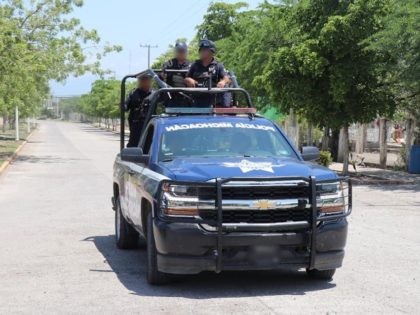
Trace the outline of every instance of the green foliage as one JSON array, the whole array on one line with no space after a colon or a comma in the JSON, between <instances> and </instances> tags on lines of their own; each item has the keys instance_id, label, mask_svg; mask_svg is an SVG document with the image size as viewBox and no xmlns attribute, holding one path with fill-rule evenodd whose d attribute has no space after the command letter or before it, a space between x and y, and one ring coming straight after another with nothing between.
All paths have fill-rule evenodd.
<instances>
[{"instance_id":1,"label":"green foliage","mask_svg":"<svg viewBox=\"0 0 420 315\"><path fill-rule=\"evenodd\" d=\"M330 166L333 161L331 154L331 152L327 151L320 151L320 156L318 160L318 163L321 165L326 167Z\"/></svg>"},{"instance_id":2,"label":"green foliage","mask_svg":"<svg viewBox=\"0 0 420 315\"><path fill-rule=\"evenodd\" d=\"M200 39L206 38L215 41L231 36L235 31L236 26L239 15L238 11L248 6L247 2L238 2L233 4L222 2L212 2L208 8L206 13L203 18L203 23L197 27L197 37Z\"/></svg>"},{"instance_id":3,"label":"green foliage","mask_svg":"<svg viewBox=\"0 0 420 315\"><path fill-rule=\"evenodd\" d=\"M92 85L90 93L83 95L80 100L79 105L79 111L84 114L91 117L102 118L119 118L120 85L120 81L112 79L102 79L100 80L96 80Z\"/></svg>"},{"instance_id":4,"label":"green foliage","mask_svg":"<svg viewBox=\"0 0 420 315\"><path fill-rule=\"evenodd\" d=\"M49 93L49 80L64 81L70 73L76 76L89 72L100 74L106 73L100 68L100 58L107 53L121 50L119 46L102 45L102 51L96 55L96 60L91 63L87 62L87 49L97 47L100 43L100 38L95 30L87 30L81 26L79 20L68 16L72 12L74 7L83 5L81 0L42 0L35 1L7 0L0 3L0 111L5 115L10 114L15 106L19 106L21 112L24 116L34 113Z\"/></svg>"},{"instance_id":5,"label":"green foliage","mask_svg":"<svg viewBox=\"0 0 420 315\"><path fill-rule=\"evenodd\" d=\"M383 85L388 86L392 91L399 106L400 110L420 119L420 12L420 4L418 0L407 0L403 1L393 0L389 8L388 14L384 17L383 22L384 27L370 38L366 50L372 51L381 57L380 64L382 72L381 80Z\"/></svg>"},{"instance_id":6,"label":"green foliage","mask_svg":"<svg viewBox=\"0 0 420 315\"><path fill-rule=\"evenodd\" d=\"M48 118L50 119L57 118L54 111L45 107L43 107L40 112L41 118Z\"/></svg>"},{"instance_id":7,"label":"green foliage","mask_svg":"<svg viewBox=\"0 0 420 315\"><path fill-rule=\"evenodd\" d=\"M376 54L365 50L363 42L375 33L379 25L379 18L383 13L386 1L377 1L363 0L351 2L344 2L317 0L315 1L301 1L297 5L287 9L288 15L284 24L285 28L284 43L273 51L259 79L272 97L276 101L286 110L293 109L314 124L338 129L353 122L369 122L378 115L392 115L396 105L387 90L382 88L378 79L377 58Z\"/></svg>"},{"instance_id":8,"label":"green foliage","mask_svg":"<svg viewBox=\"0 0 420 315\"><path fill-rule=\"evenodd\" d=\"M219 58L229 70L234 70L240 84L250 92L257 107L263 112L272 105L285 113L292 109L300 117L315 126L332 128L337 130L354 122L368 122L379 116L393 117L395 111L420 118L419 94L420 76L419 62L420 46L420 8L418 0L360 0L348 1L326 0L285 0L272 2L264 1L256 10L245 10L246 6L241 2L234 4L215 2L211 3L202 23L197 27L196 39L206 37L216 41Z\"/></svg>"}]
</instances>

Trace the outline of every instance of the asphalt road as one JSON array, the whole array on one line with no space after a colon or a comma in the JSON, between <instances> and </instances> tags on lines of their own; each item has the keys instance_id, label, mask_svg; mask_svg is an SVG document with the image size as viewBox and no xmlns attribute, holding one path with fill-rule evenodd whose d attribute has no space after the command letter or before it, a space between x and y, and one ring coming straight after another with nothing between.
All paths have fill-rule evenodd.
<instances>
[{"instance_id":1,"label":"asphalt road","mask_svg":"<svg viewBox=\"0 0 420 315\"><path fill-rule=\"evenodd\" d=\"M154 313L175 314L223 314L364 313L420 313L420 186L359 187L355 189L354 211L350 219L350 230L344 266L339 270L331 283L306 279L305 272L231 272L218 275L209 273L185 278L168 286L154 287L147 285L145 278L145 250L121 251L114 246L113 212L110 205L113 158L119 147L118 136L83 124L43 121L18 158L0 178L0 314L23 313L97 314L133 313L144 314Z\"/></svg>"}]
</instances>

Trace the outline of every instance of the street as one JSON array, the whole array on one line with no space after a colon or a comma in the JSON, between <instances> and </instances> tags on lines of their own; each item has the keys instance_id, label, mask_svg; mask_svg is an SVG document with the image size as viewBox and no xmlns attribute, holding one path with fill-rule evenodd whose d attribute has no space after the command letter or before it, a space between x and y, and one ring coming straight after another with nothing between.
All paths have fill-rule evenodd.
<instances>
[{"instance_id":1,"label":"street","mask_svg":"<svg viewBox=\"0 0 420 315\"><path fill-rule=\"evenodd\" d=\"M273 272L229 272L218 274L207 273L183 278L168 285L157 287L149 286L145 279L145 249L123 251L116 248L114 241L114 213L111 208L112 180L112 167L114 158L119 149L118 135L83 124L51 121L42 121L14 163L0 177L0 239L2 243L0 253L0 314L20 313L103 314L126 313L149 314L153 313L174 314L225 314L364 313L418 313L420 302L420 185L394 186L359 186L354 188L354 209L350 219L349 235L344 266L338 270L332 282L309 280L304 272L277 271Z\"/></svg>"}]
</instances>

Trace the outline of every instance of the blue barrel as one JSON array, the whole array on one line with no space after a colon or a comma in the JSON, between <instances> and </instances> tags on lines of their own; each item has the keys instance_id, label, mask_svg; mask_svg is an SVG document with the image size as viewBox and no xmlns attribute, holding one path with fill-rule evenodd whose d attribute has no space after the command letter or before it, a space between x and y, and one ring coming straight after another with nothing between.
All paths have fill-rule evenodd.
<instances>
[{"instance_id":1,"label":"blue barrel","mask_svg":"<svg viewBox=\"0 0 420 315\"><path fill-rule=\"evenodd\" d=\"M420 145L414 145L411 147L410 154L410 161L408 169L409 173L414 174L420 174Z\"/></svg>"}]
</instances>

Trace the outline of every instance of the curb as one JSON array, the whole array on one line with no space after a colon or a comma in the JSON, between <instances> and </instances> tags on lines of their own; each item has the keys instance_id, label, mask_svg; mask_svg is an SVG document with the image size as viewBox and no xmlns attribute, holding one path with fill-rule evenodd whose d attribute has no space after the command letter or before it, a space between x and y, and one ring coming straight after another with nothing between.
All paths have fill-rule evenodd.
<instances>
[{"instance_id":1,"label":"curb","mask_svg":"<svg viewBox=\"0 0 420 315\"><path fill-rule=\"evenodd\" d=\"M363 180L351 178L353 185L410 185L415 184L415 181L409 180L403 180L383 179L382 179Z\"/></svg>"},{"instance_id":2,"label":"curb","mask_svg":"<svg viewBox=\"0 0 420 315\"><path fill-rule=\"evenodd\" d=\"M0 166L0 176L4 172L13 161L24 146L28 141L36 129L36 127L35 127L22 143L18 146L12 155L3 162Z\"/></svg>"}]
</instances>

